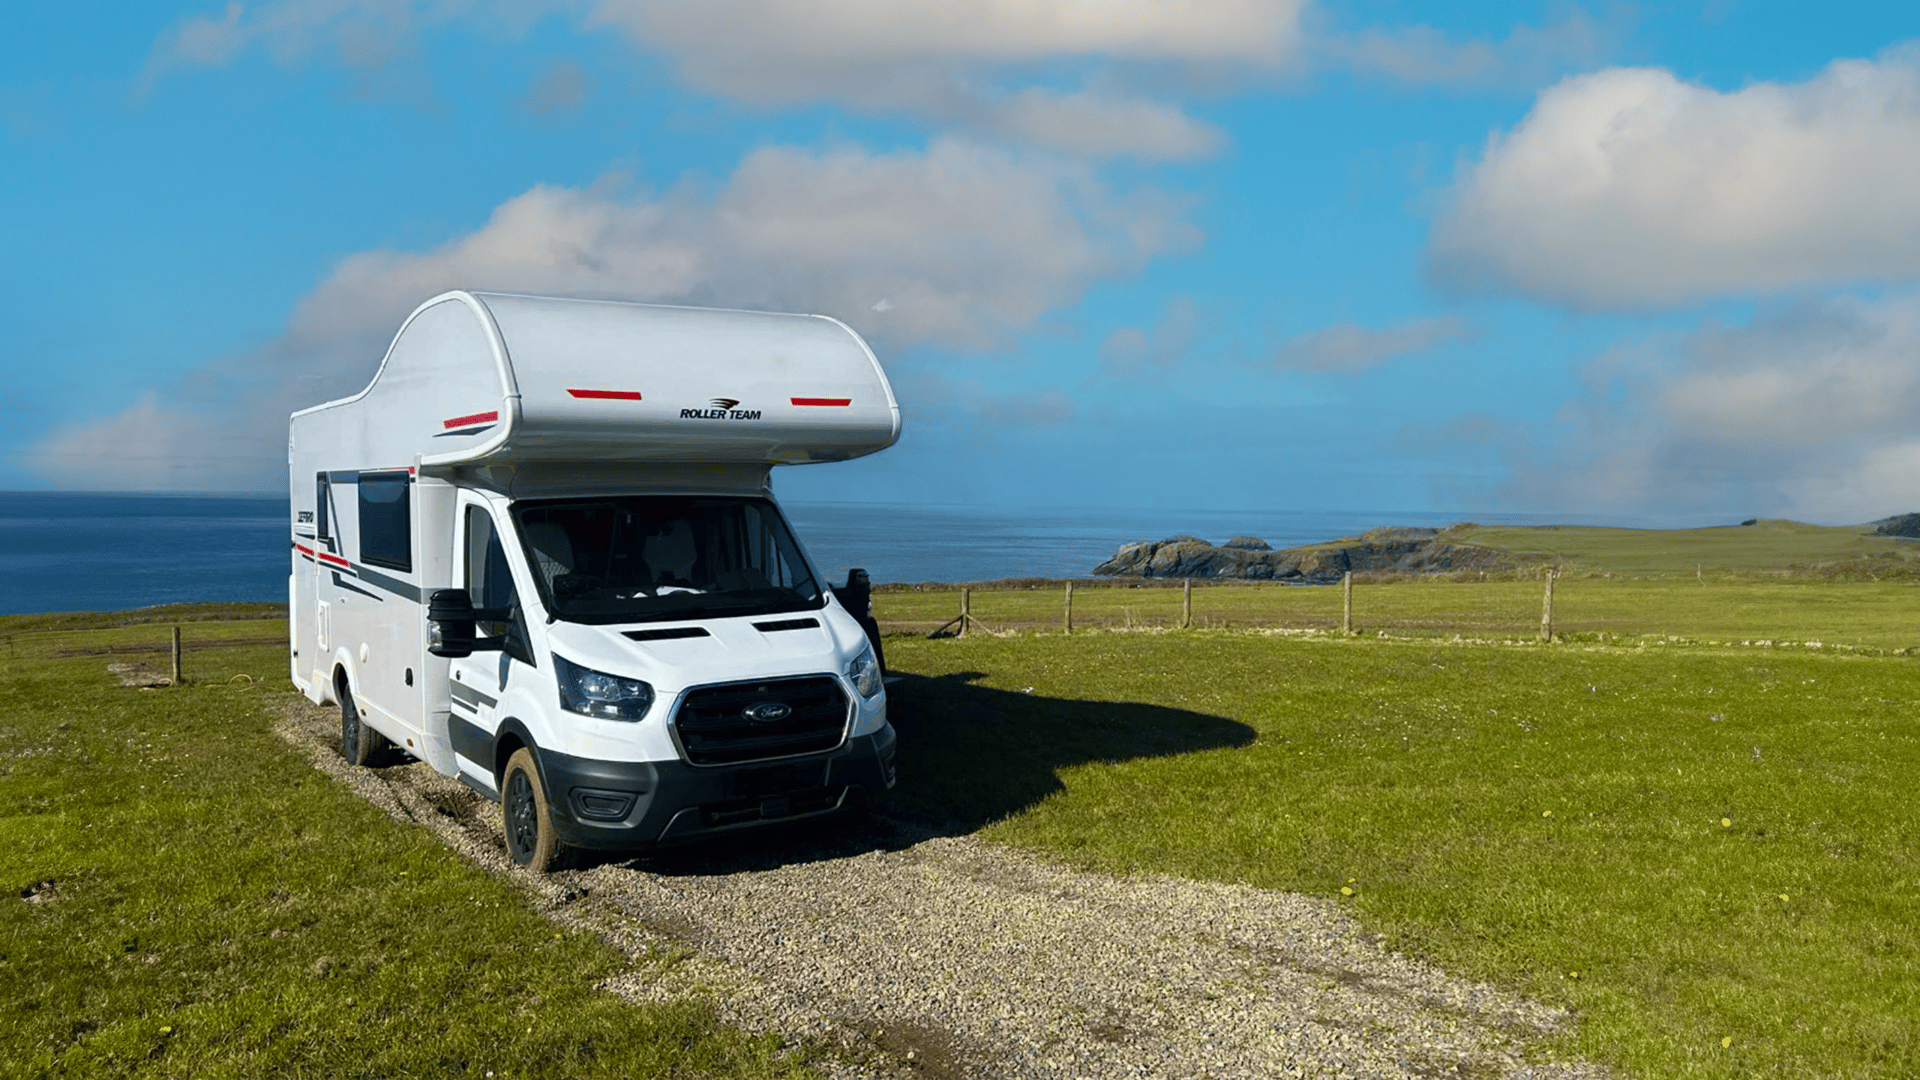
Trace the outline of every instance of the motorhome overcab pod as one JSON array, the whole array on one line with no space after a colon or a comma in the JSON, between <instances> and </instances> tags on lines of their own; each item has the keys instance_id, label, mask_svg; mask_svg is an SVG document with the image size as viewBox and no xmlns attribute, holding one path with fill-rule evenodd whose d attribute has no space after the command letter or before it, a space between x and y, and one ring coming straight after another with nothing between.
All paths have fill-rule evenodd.
<instances>
[{"instance_id":1,"label":"motorhome overcab pod","mask_svg":"<svg viewBox=\"0 0 1920 1080\"><path fill-rule=\"evenodd\" d=\"M364 766L391 744L502 804L509 853L521 864L547 870L571 847L633 849L857 807L893 786L895 744L862 571L834 590L798 545L770 491L771 466L843 460L884 449L899 438L900 413L880 364L856 333L831 318L452 291L426 302L404 322L372 383L360 394L293 414L290 426L292 680L315 702L340 706L342 755Z\"/></svg>"}]
</instances>

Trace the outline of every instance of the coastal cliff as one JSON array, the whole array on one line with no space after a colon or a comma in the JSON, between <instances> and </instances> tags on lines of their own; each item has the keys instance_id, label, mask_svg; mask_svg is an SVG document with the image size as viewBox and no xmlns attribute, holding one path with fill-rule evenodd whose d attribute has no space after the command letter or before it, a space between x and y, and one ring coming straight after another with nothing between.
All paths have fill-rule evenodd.
<instances>
[{"instance_id":1,"label":"coastal cliff","mask_svg":"<svg viewBox=\"0 0 1920 1080\"><path fill-rule=\"evenodd\" d=\"M1332 583L1348 572L1432 573L1503 569L1513 564L1504 553L1487 547L1455 542L1448 534L1454 531L1425 528L1380 528L1355 537L1329 543L1277 550L1254 537L1237 537L1219 547L1197 537L1181 535L1160 541L1128 544L1091 571L1098 576L1287 581L1301 583Z\"/></svg>"}]
</instances>

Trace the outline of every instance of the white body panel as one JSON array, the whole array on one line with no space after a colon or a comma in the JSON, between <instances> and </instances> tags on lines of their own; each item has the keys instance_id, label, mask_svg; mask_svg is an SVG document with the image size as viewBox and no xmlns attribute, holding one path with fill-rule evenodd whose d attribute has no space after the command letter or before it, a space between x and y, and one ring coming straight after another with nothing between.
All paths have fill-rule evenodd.
<instances>
[{"instance_id":1,"label":"white body panel","mask_svg":"<svg viewBox=\"0 0 1920 1080\"><path fill-rule=\"evenodd\" d=\"M692 620L706 636L678 640L630 641L626 626L577 623L550 617L514 523L513 506L526 499L673 494L769 499L772 465L845 459L886 448L900 435L900 413L881 367L853 331L827 318L461 292L435 297L406 320L369 388L352 397L293 414L289 446L294 558L289 584L292 678L314 702L336 702L344 682L368 725L439 771L490 789L498 763L472 759L473 731L504 732L509 724L546 750L595 762L686 763L667 718L691 687L828 674L847 691L849 739L885 729L885 694L862 698L845 673L869 643L859 622L827 590L810 629L763 632L753 616ZM493 651L450 660L429 653L426 600L435 590L467 587L465 535L475 513L487 517L502 542L532 663ZM560 710L553 657L653 686L656 702L643 722L597 719Z\"/></svg>"}]
</instances>

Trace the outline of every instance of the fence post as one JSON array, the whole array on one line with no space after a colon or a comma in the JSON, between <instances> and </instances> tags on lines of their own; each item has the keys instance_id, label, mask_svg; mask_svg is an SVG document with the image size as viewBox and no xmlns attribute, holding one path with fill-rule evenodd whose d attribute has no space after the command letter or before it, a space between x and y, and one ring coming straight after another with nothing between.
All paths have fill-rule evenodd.
<instances>
[{"instance_id":1,"label":"fence post","mask_svg":"<svg viewBox=\"0 0 1920 1080\"><path fill-rule=\"evenodd\" d=\"M1542 621L1541 628L1541 642L1550 643L1553 638L1553 613L1554 581L1557 576L1557 568L1549 568L1546 574Z\"/></svg>"},{"instance_id":2,"label":"fence post","mask_svg":"<svg viewBox=\"0 0 1920 1080\"><path fill-rule=\"evenodd\" d=\"M181 630L178 625L174 625L171 630L172 685L179 685L184 682L182 667L182 641Z\"/></svg>"},{"instance_id":3,"label":"fence post","mask_svg":"<svg viewBox=\"0 0 1920 1080\"><path fill-rule=\"evenodd\" d=\"M1073 582L1069 579L1065 584L1065 603L1063 619L1063 628L1066 635L1071 635L1073 631Z\"/></svg>"},{"instance_id":4,"label":"fence post","mask_svg":"<svg viewBox=\"0 0 1920 1080\"><path fill-rule=\"evenodd\" d=\"M1343 573L1342 585L1343 598L1342 634L1353 634L1352 617L1352 574L1350 569Z\"/></svg>"},{"instance_id":5,"label":"fence post","mask_svg":"<svg viewBox=\"0 0 1920 1080\"><path fill-rule=\"evenodd\" d=\"M963 586L961 590L960 609L960 614L957 637L965 637L970 619L970 589Z\"/></svg>"},{"instance_id":6,"label":"fence post","mask_svg":"<svg viewBox=\"0 0 1920 1080\"><path fill-rule=\"evenodd\" d=\"M1183 595L1182 628L1190 628L1192 624L1192 601L1191 578L1183 579Z\"/></svg>"}]
</instances>

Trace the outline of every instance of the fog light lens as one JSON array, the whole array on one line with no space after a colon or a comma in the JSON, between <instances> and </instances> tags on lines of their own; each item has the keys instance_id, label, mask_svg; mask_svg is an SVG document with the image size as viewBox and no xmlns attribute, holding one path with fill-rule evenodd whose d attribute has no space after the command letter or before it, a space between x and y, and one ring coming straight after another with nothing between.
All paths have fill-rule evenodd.
<instances>
[{"instance_id":1,"label":"fog light lens","mask_svg":"<svg viewBox=\"0 0 1920 1080\"><path fill-rule=\"evenodd\" d=\"M581 817L598 820L619 820L625 818L634 801L633 796L627 793L590 789L575 789L574 794L576 806Z\"/></svg>"}]
</instances>

